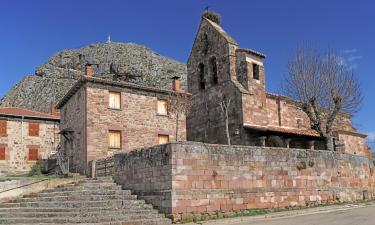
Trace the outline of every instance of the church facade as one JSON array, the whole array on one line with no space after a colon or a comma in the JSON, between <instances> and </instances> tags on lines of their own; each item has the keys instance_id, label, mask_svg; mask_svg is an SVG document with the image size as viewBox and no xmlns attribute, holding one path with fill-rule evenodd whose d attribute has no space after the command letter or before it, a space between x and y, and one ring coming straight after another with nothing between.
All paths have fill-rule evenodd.
<instances>
[{"instance_id":1,"label":"church facade","mask_svg":"<svg viewBox=\"0 0 375 225\"><path fill-rule=\"evenodd\" d=\"M283 96L266 92L265 72L264 61L266 56L259 52L249 49L240 48L235 40L224 31L220 25L206 18L202 18L188 62L188 92L192 94L191 99L191 111L187 118L187 140L192 141L220 144L228 144L228 139L226 129L226 122L228 122L230 142L234 145L247 145L311 149L325 149L324 141L317 132L311 129L309 118L301 109L298 102ZM348 115L340 114L334 123L336 150L353 154L371 156L370 150L365 142L366 135L360 133L352 126L351 119ZM226 106L227 110L222 111L222 105Z\"/></svg>"}]
</instances>

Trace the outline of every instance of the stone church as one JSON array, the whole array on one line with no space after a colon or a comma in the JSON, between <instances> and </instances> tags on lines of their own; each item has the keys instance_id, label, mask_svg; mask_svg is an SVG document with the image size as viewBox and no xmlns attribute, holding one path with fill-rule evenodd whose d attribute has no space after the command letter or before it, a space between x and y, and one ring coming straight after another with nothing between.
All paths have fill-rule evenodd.
<instances>
[{"instance_id":1,"label":"stone church","mask_svg":"<svg viewBox=\"0 0 375 225\"><path fill-rule=\"evenodd\" d=\"M191 100L192 108L187 118L187 140L192 141L220 144L227 144L225 118L219 103L229 103L228 112L229 134L232 144L237 145L250 145L274 147L281 147L311 149L325 149L324 141L317 132L311 129L309 119L301 109L297 102L284 96L266 92L265 71L264 62L266 55L250 49L240 48L235 40L225 32L220 25L207 18L202 18L187 65L188 69L188 92L192 94ZM366 135L359 133L352 125L350 116L341 113L336 120L334 127L336 150L349 153L370 156L370 151L365 142Z\"/></svg>"}]
</instances>

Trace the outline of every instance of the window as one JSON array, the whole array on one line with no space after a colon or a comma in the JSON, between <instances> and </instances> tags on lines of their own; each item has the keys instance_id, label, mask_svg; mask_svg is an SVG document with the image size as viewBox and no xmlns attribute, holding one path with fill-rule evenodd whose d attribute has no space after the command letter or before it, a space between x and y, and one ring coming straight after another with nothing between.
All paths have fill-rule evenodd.
<instances>
[{"instance_id":1,"label":"window","mask_svg":"<svg viewBox=\"0 0 375 225\"><path fill-rule=\"evenodd\" d=\"M208 34L206 33L204 33L202 37L202 44L203 42L202 51L205 56L207 54L209 49Z\"/></svg>"},{"instance_id":2,"label":"window","mask_svg":"<svg viewBox=\"0 0 375 225\"><path fill-rule=\"evenodd\" d=\"M120 149L121 147L121 131L109 131L109 148L116 149Z\"/></svg>"},{"instance_id":3,"label":"window","mask_svg":"<svg viewBox=\"0 0 375 225\"><path fill-rule=\"evenodd\" d=\"M298 128L302 128L302 123L301 119L297 119L297 126Z\"/></svg>"},{"instance_id":4,"label":"window","mask_svg":"<svg viewBox=\"0 0 375 225\"><path fill-rule=\"evenodd\" d=\"M39 123L34 123L30 122L29 125L29 136L39 136Z\"/></svg>"},{"instance_id":5,"label":"window","mask_svg":"<svg viewBox=\"0 0 375 225\"><path fill-rule=\"evenodd\" d=\"M157 114L160 115L168 115L168 101L166 100L157 100Z\"/></svg>"},{"instance_id":6,"label":"window","mask_svg":"<svg viewBox=\"0 0 375 225\"><path fill-rule=\"evenodd\" d=\"M5 160L6 159L5 156L5 147L0 147L0 160Z\"/></svg>"},{"instance_id":7,"label":"window","mask_svg":"<svg viewBox=\"0 0 375 225\"><path fill-rule=\"evenodd\" d=\"M159 134L158 137L158 144L164 144L169 143L169 135L163 135Z\"/></svg>"},{"instance_id":8,"label":"window","mask_svg":"<svg viewBox=\"0 0 375 225\"><path fill-rule=\"evenodd\" d=\"M38 149L36 148L29 148L29 151L28 160L33 161L37 161L38 159Z\"/></svg>"},{"instance_id":9,"label":"window","mask_svg":"<svg viewBox=\"0 0 375 225\"><path fill-rule=\"evenodd\" d=\"M199 66L199 76L200 88L201 90L205 89L205 80L204 73L205 67L204 69L204 64L200 63Z\"/></svg>"},{"instance_id":10,"label":"window","mask_svg":"<svg viewBox=\"0 0 375 225\"><path fill-rule=\"evenodd\" d=\"M109 92L109 108L114 109L121 109L121 93L117 92Z\"/></svg>"},{"instance_id":11,"label":"window","mask_svg":"<svg viewBox=\"0 0 375 225\"><path fill-rule=\"evenodd\" d=\"M6 135L7 133L7 121L5 120L0 120L0 135Z\"/></svg>"},{"instance_id":12,"label":"window","mask_svg":"<svg viewBox=\"0 0 375 225\"><path fill-rule=\"evenodd\" d=\"M212 82L213 84L217 84L218 82L217 68L217 64L215 56L214 58L213 56L210 60L210 66L212 77Z\"/></svg>"},{"instance_id":13,"label":"window","mask_svg":"<svg viewBox=\"0 0 375 225\"><path fill-rule=\"evenodd\" d=\"M253 64L253 79L259 80L260 78L259 69L259 65L254 63Z\"/></svg>"}]
</instances>

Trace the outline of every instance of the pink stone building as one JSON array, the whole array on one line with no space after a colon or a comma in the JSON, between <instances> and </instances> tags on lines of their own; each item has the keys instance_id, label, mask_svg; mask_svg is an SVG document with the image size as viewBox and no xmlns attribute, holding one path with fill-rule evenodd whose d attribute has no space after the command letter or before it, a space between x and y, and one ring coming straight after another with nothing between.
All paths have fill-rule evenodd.
<instances>
[{"instance_id":1,"label":"pink stone building","mask_svg":"<svg viewBox=\"0 0 375 225\"><path fill-rule=\"evenodd\" d=\"M69 159L71 171L83 173L87 172L87 163L91 160L108 157L118 152L125 151L162 144L174 141L186 141L186 121L185 116L181 115L177 123L175 117L170 113L169 104L172 97L183 93L179 92L178 80L173 81L173 89L167 90L143 86L121 81L110 81L93 77L89 67L86 71L86 75L81 78L60 102L57 106L60 110L62 116L61 121L62 149L65 156ZM179 131L176 138L176 129Z\"/></svg>"},{"instance_id":2,"label":"pink stone building","mask_svg":"<svg viewBox=\"0 0 375 225\"><path fill-rule=\"evenodd\" d=\"M191 99L192 109L187 118L187 140L219 144L227 144L225 121L219 103L230 99L231 103L228 111L229 131L232 144L239 145L245 145L315 149L324 149L324 142L317 132L311 129L309 119L297 102L284 96L268 93L266 89L264 60L266 56L259 52L248 49L240 48L235 40L225 32L220 25L206 18L202 18L192 49L188 62L188 92L192 94ZM370 156L371 154L365 142L366 135L359 133L352 125L350 116L341 113L336 120L334 125L336 150L349 153Z\"/></svg>"},{"instance_id":3,"label":"pink stone building","mask_svg":"<svg viewBox=\"0 0 375 225\"><path fill-rule=\"evenodd\" d=\"M41 113L19 108L0 108L0 175L24 173L29 171L32 166L40 159L47 159L56 149L59 143L59 124L60 118L59 114L54 111L50 114Z\"/></svg>"}]
</instances>

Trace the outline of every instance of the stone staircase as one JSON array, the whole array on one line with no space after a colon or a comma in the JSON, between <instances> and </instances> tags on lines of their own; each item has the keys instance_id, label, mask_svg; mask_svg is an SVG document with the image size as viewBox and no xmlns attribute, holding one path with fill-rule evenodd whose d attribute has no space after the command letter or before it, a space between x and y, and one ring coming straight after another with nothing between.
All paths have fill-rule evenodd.
<instances>
[{"instance_id":1,"label":"stone staircase","mask_svg":"<svg viewBox=\"0 0 375 225\"><path fill-rule=\"evenodd\" d=\"M60 186L54 189L46 190L40 193L27 195L22 198L5 203L0 204L0 224L74 224L97 225L158 225L171 224L170 220L166 218L151 206L142 200L138 200L136 195L132 195L129 190L122 190L121 186L117 185L108 177L95 179L83 179L74 183Z\"/></svg>"}]
</instances>

